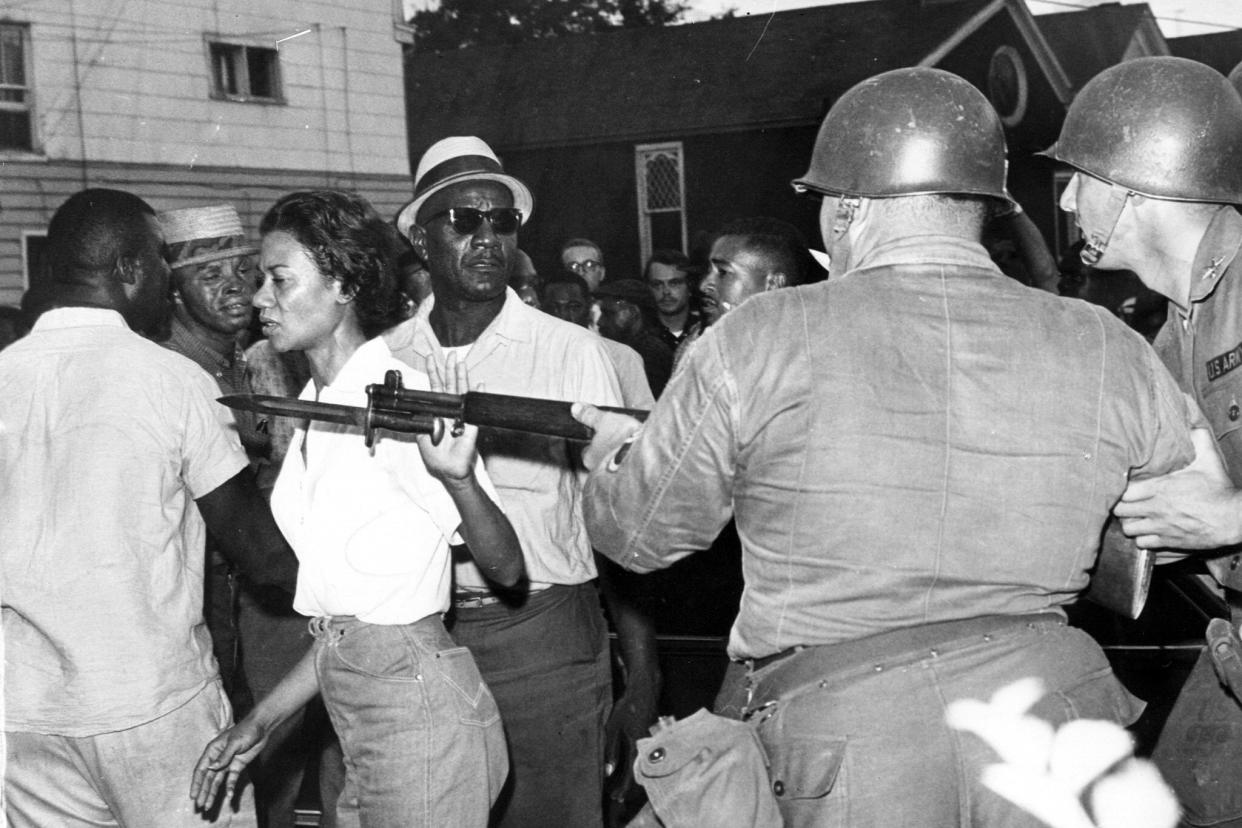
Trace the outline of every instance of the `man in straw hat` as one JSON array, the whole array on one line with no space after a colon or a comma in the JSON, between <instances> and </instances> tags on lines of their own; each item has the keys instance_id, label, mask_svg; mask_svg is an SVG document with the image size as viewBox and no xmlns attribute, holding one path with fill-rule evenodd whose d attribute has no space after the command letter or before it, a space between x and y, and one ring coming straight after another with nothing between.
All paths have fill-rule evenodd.
<instances>
[{"instance_id":1,"label":"man in straw hat","mask_svg":"<svg viewBox=\"0 0 1242 828\"><path fill-rule=\"evenodd\" d=\"M162 344L194 361L214 378L222 394L246 393L244 339L253 315L251 300L257 287L253 256L258 249L247 242L236 208L227 204L164 211L156 215L164 234L172 277L173 310L170 335ZM226 562L209 538L204 612L224 686L235 706L246 707L251 699L239 672L235 582ZM266 455L268 436L256 427L256 418L247 412L231 413L222 406L220 416L235 427L253 465Z\"/></svg>"},{"instance_id":2,"label":"man in straw hat","mask_svg":"<svg viewBox=\"0 0 1242 828\"><path fill-rule=\"evenodd\" d=\"M496 805L497 824L504 826L554 825L584 827L601 824L603 736L611 702L611 673L606 628L595 583L597 571L581 515L581 471L566 440L496 431L480 434L479 450L523 547L530 582L518 594L496 590L466 555L456 561L453 636L471 649L499 705L511 751L511 786ZM488 391L564 400L586 398L603 405L620 405L620 388L600 340L583 329L527 306L507 284L517 255L517 232L533 210L532 194L522 181L506 173L487 143L476 137L450 137L433 144L418 162L413 199L401 209L396 222L428 267L434 292L411 318L385 335L394 354L418 369L444 361L450 351L465 360L471 383ZM628 662L634 696L620 707L640 719L654 715L653 648Z\"/></svg>"},{"instance_id":3,"label":"man in straw hat","mask_svg":"<svg viewBox=\"0 0 1242 828\"><path fill-rule=\"evenodd\" d=\"M244 353L253 312L251 302L260 280L254 258L259 249L248 241L235 207L229 203L162 211L156 216L164 232L172 278L173 312L170 337L162 344L194 361L214 378L222 395L254 391L252 372ZM218 544L209 535L207 545L208 562L204 587L204 612L224 686L240 713L268 694L312 644L304 618L292 610L290 594L279 588L242 582L220 552ZM295 803L317 733L308 732L298 739L305 717L301 714L286 719L267 741L254 771L257 805L271 828L293 825ZM271 424L248 412L220 408L222 416L234 425L261 483L279 461L272 457ZM335 768L340 760L328 753L321 760Z\"/></svg>"},{"instance_id":4,"label":"man in straw hat","mask_svg":"<svg viewBox=\"0 0 1242 828\"><path fill-rule=\"evenodd\" d=\"M259 494L237 436L221 420L217 385L190 361L137 335L160 327L166 316L169 279L162 231L150 206L129 192L90 188L72 196L57 210L48 227L49 271L45 310L29 335L0 354L0 558L5 664L6 812L13 828L121 824L128 828L256 824L250 791L207 818L195 812L187 785L202 745L232 720L202 618L205 531L210 531L250 579L292 588L297 564Z\"/></svg>"},{"instance_id":5,"label":"man in straw hat","mask_svg":"<svg viewBox=\"0 0 1242 828\"><path fill-rule=\"evenodd\" d=\"M807 173L793 185L821 200L820 228L835 276L826 282L754 295L709 328L687 355L642 429L619 415L576 409L597 434L585 457L592 472L584 493L587 522L597 549L635 572L662 568L707 545L732 515L742 542L745 586L728 653L749 666L743 713L770 759L769 791L785 825L1034 825L1037 821L984 784L982 771L998 758L983 741L954 732L945 721L950 701L989 698L1021 677L1036 676L1045 695L1021 705L1052 726L1080 716L1130 724L1143 708L1114 677L1098 644L1066 624L1064 609L1087 587L1104 523L1130 475L1160 474L1181 467L1193 457L1185 399L1146 343L1104 309L1023 287L998 270L979 240L990 212L1006 202L1005 133L985 95L960 76L921 66L887 72L861 82L838 98L821 125ZM645 768L655 777L664 757L643 753Z\"/></svg>"}]
</instances>

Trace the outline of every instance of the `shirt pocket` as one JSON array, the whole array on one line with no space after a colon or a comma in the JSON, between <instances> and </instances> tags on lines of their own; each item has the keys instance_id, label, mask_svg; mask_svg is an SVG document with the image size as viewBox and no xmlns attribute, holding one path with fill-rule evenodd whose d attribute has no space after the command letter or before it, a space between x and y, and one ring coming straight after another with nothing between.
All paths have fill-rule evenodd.
<instances>
[{"instance_id":1,"label":"shirt pocket","mask_svg":"<svg viewBox=\"0 0 1242 828\"><path fill-rule=\"evenodd\" d=\"M1201 405L1229 465L1236 466L1242 461L1242 390L1242 381L1231 376L1209 385L1202 398ZM1242 469L1230 468L1235 473Z\"/></svg>"}]
</instances>

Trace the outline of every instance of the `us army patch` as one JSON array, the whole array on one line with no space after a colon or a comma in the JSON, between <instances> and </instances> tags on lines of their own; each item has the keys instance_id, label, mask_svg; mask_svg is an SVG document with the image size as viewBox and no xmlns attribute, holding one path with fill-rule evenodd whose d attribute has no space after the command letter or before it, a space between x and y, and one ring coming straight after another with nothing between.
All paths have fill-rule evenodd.
<instances>
[{"instance_id":1,"label":"us army patch","mask_svg":"<svg viewBox=\"0 0 1242 828\"><path fill-rule=\"evenodd\" d=\"M1242 342L1232 349L1208 360L1206 364L1207 377L1209 381L1213 381L1227 374L1242 365Z\"/></svg>"}]
</instances>

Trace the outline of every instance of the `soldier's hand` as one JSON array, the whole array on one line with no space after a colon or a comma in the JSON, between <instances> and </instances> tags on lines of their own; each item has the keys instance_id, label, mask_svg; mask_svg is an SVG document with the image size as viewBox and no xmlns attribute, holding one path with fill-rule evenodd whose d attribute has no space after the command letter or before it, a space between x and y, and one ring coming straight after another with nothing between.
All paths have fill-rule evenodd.
<instances>
[{"instance_id":1,"label":"soldier's hand","mask_svg":"<svg viewBox=\"0 0 1242 828\"><path fill-rule=\"evenodd\" d=\"M1113 512L1120 520L1123 531L1142 548L1215 549L1235 544L1242 540L1242 495L1233 485L1225 470L1213 433L1207 428L1194 428L1191 434L1196 452L1195 460L1184 469L1157 478L1131 482Z\"/></svg>"},{"instance_id":2,"label":"soldier's hand","mask_svg":"<svg viewBox=\"0 0 1242 828\"><path fill-rule=\"evenodd\" d=\"M571 408L571 412L575 419L594 430L594 435L590 443L583 452L583 463L588 470L594 471L606 461L612 458L615 452L628 440L642 429L642 423L634 418L619 413L602 411L594 406L583 403L574 403Z\"/></svg>"}]
</instances>

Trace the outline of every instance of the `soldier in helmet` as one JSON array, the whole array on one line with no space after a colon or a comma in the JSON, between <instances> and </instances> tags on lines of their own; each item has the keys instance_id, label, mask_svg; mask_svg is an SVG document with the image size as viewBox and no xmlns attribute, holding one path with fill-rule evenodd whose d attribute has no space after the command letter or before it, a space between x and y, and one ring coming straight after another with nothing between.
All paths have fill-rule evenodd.
<instances>
[{"instance_id":1,"label":"soldier in helmet","mask_svg":"<svg viewBox=\"0 0 1242 828\"><path fill-rule=\"evenodd\" d=\"M1242 203L1242 100L1226 78L1206 65L1180 58L1158 57L1126 61L1099 74L1082 89L1070 107L1057 142L1045 153L1075 168L1060 205L1074 215L1086 241L1082 260L1102 270L1132 269L1148 287L1168 298L1167 320L1153 344L1183 390L1195 399L1207 419L1202 461L1190 471L1132 484L1115 510L1125 531L1143 547L1224 551L1242 541L1242 471L1242 269L1242 217L1234 207ZM1223 694L1210 662L1215 657L1225 678L1242 659L1236 628L1242 616L1242 572L1238 556L1209 552L1206 562L1231 609L1232 625L1221 621L1209 626L1208 645L1174 708L1153 754L1181 797L1195 824L1242 824L1242 711L1234 709L1242 691L1242 668L1234 668L1233 700ZM1214 449L1224 457L1232 482L1215 459Z\"/></svg>"},{"instance_id":2,"label":"soldier in helmet","mask_svg":"<svg viewBox=\"0 0 1242 828\"><path fill-rule=\"evenodd\" d=\"M633 421L582 405L574 410L598 432L587 453L586 515L597 549L633 571L657 570L707 545L732 515L742 542L745 589L727 649L749 667L744 715L770 757L770 789L785 825L1039 825L979 781L996 757L982 742L949 729L945 706L957 698L985 698L1022 677L1037 676L1046 692L1033 714L1053 724L1080 717L1131 723L1142 708L1113 675L1098 644L1065 623L1064 609L1087 585L1102 527L1131 470L1141 477L1180 468L1192 457L1186 402L1147 344L1105 309L1024 287L1000 273L979 241L990 211L1005 201L1005 139L998 118L981 92L954 74L912 67L878 75L848 90L825 116L808 170L793 186L821 200L820 227L834 274L830 281L756 295L703 334L640 431Z\"/></svg>"}]
</instances>

